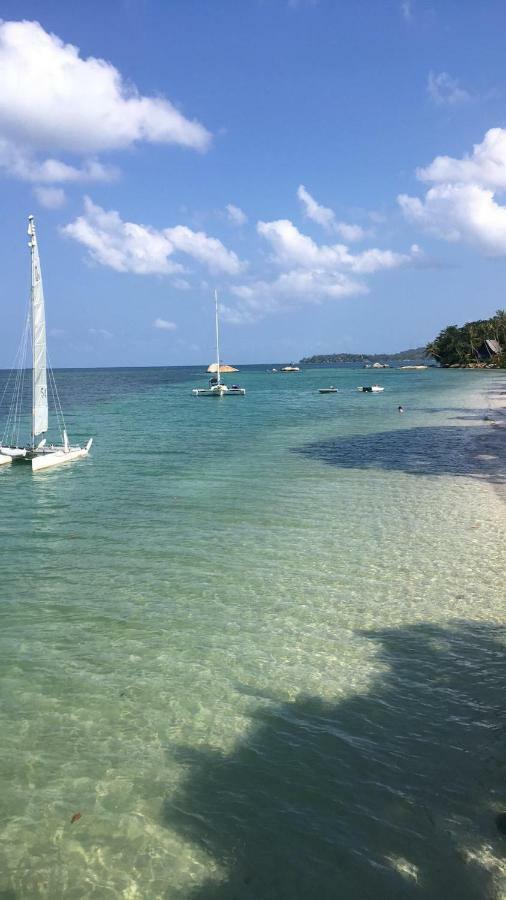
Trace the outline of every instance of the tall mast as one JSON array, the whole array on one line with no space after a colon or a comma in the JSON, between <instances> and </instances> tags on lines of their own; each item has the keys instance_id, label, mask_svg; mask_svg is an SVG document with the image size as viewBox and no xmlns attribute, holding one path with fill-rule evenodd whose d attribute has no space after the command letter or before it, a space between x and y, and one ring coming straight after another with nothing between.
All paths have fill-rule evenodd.
<instances>
[{"instance_id":1,"label":"tall mast","mask_svg":"<svg viewBox=\"0 0 506 900\"><path fill-rule=\"evenodd\" d=\"M36 435L46 432L48 427L47 379L46 368L46 337L44 299L34 219L30 214L28 227L29 243L31 258L31 306L33 367L32 372L32 446L35 446Z\"/></svg>"},{"instance_id":2,"label":"tall mast","mask_svg":"<svg viewBox=\"0 0 506 900\"><path fill-rule=\"evenodd\" d=\"M215 290L215 317L216 339L216 347L217 369L217 376L218 384L222 383L221 382L220 371L220 363L219 340L219 330L218 307L218 299L217 290Z\"/></svg>"}]
</instances>

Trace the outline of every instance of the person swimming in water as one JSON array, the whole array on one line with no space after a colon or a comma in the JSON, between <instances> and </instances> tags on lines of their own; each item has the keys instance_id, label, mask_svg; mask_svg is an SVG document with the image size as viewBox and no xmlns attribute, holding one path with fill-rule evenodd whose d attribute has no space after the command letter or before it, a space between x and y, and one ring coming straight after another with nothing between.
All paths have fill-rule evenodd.
<instances>
[{"instance_id":1,"label":"person swimming in water","mask_svg":"<svg viewBox=\"0 0 506 900\"><path fill-rule=\"evenodd\" d=\"M404 413L404 409L402 405L399 405L398 407L398 411L400 414Z\"/></svg>"}]
</instances>

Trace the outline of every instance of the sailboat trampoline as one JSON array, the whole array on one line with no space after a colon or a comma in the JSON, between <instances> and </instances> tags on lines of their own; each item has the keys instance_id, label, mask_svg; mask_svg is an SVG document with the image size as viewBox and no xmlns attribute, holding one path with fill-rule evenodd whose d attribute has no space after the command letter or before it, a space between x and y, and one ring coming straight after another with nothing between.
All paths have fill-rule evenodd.
<instances>
[{"instance_id":1,"label":"sailboat trampoline","mask_svg":"<svg viewBox=\"0 0 506 900\"><path fill-rule=\"evenodd\" d=\"M92 444L92 438L83 446L72 445L69 440L53 372L47 358L45 312L43 286L34 217L29 215L28 231L31 260L31 285L30 304L21 341L14 364L0 400L0 409L10 387L12 394L0 448L0 467L15 461L30 462L33 472L49 468L87 456ZM31 441L24 446L19 443L23 417L23 402L27 372L26 361L30 331L32 346L32 418ZM61 444L49 444L46 437L49 425L48 410L48 387L52 397L55 414L61 437Z\"/></svg>"}]
</instances>

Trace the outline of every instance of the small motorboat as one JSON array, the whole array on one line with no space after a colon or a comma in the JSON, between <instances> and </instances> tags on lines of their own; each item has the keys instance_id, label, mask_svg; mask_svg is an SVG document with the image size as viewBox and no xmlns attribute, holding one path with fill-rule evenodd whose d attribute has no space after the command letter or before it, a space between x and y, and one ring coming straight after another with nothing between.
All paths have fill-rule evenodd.
<instances>
[{"instance_id":1,"label":"small motorboat","mask_svg":"<svg viewBox=\"0 0 506 900\"><path fill-rule=\"evenodd\" d=\"M337 388L333 386L332 386L325 388L321 388L319 389L319 393L324 394L335 393L339 392Z\"/></svg>"},{"instance_id":2,"label":"small motorboat","mask_svg":"<svg viewBox=\"0 0 506 900\"><path fill-rule=\"evenodd\" d=\"M372 392L376 393L385 391L383 387L378 385L371 385L369 386L360 386L356 389L361 392Z\"/></svg>"}]
</instances>

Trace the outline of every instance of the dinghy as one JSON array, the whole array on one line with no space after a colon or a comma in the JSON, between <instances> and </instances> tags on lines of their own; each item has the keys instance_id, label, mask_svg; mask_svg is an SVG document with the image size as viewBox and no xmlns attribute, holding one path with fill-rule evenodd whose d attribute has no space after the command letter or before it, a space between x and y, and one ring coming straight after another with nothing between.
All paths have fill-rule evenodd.
<instances>
[{"instance_id":1,"label":"dinghy","mask_svg":"<svg viewBox=\"0 0 506 900\"><path fill-rule=\"evenodd\" d=\"M47 360L45 313L43 288L34 217L29 215L28 231L31 260L31 286L30 305L20 346L13 370L4 391L4 397L9 385L13 380L13 392L0 449L0 466L17 461L30 463L33 471L43 470L87 456L92 444L92 437L84 446L72 445L69 440L53 373ZM25 446L19 446L19 436L21 424L28 338L30 330L32 342L32 426L31 441ZM57 420L61 436L61 444L48 444L46 436L48 429L48 387L52 395Z\"/></svg>"}]
</instances>

